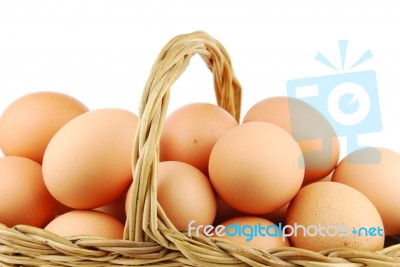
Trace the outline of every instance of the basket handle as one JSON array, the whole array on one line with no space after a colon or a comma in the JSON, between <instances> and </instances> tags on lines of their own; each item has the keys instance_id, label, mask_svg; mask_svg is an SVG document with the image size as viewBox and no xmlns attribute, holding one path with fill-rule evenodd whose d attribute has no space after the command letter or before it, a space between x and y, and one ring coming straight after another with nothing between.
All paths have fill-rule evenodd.
<instances>
[{"instance_id":1,"label":"basket handle","mask_svg":"<svg viewBox=\"0 0 400 267\"><path fill-rule=\"evenodd\" d=\"M177 36L167 43L160 53L152 68L143 92L139 112L139 121L132 152L132 162L134 173L134 182L130 209L125 227L124 239L141 242L152 240L169 248L170 242L161 234L160 229L166 230L171 229L176 230L157 202L157 178L159 158L159 142L163 124L167 111L169 99L169 90L172 85L186 69L193 55L198 54L202 57L213 74L215 92L218 105L228 111L239 122L240 116L241 94L241 87L232 70L230 58L222 44L204 32L195 32Z\"/></svg>"}]
</instances>

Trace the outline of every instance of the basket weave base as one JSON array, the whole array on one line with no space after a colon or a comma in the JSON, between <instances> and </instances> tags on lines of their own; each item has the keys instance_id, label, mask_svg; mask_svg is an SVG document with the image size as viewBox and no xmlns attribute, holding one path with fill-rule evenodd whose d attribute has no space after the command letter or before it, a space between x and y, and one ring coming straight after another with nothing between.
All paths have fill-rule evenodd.
<instances>
[{"instance_id":1,"label":"basket weave base","mask_svg":"<svg viewBox=\"0 0 400 267\"><path fill-rule=\"evenodd\" d=\"M94 267L113 266L117 267L130 266L200 266L187 259L181 252L169 250L154 242L139 242L124 240L108 240L95 237L82 236L66 239L37 228L21 225L11 228L0 224L0 262L0 266L87 266ZM400 244L390 246L379 252L371 252L359 251L346 248L324 251L319 253L296 248L284 248L262 251L246 247L241 247L222 240L208 240L209 246L213 248L206 259L199 248L198 260L209 261L209 264L202 264L202 266L274 266L278 267L295 266L324 267L328 266L347 267L373 266L382 267L387 266L400 267ZM393 242L400 240L400 236L394 236ZM222 258L220 254L226 255Z\"/></svg>"}]
</instances>

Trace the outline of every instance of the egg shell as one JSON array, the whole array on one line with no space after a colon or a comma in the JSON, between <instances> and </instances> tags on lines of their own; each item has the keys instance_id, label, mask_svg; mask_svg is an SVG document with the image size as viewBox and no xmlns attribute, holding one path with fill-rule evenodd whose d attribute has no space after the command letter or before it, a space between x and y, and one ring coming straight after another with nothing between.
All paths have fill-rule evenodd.
<instances>
[{"instance_id":1,"label":"egg shell","mask_svg":"<svg viewBox=\"0 0 400 267\"><path fill-rule=\"evenodd\" d=\"M236 210L251 214L264 214L275 210L285 205L296 195L302 184L304 175L304 165L302 153L297 143L290 134L276 125L264 122L249 122L236 127L220 138L215 145L211 153L209 164L209 171L210 179L214 188L223 201Z\"/></svg>"},{"instance_id":2,"label":"egg shell","mask_svg":"<svg viewBox=\"0 0 400 267\"><path fill-rule=\"evenodd\" d=\"M186 163L175 161L160 162L158 167L157 190L157 200L169 219L178 230L184 231L188 229L189 222L194 221L194 225L211 225L215 219L216 213L216 202L215 195L209 180L200 170ZM133 183L128 192L126 200L126 212L128 212L131 206L130 200L132 195Z\"/></svg>"},{"instance_id":3,"label":"egg shell","mask_svg":"<svg viewBox=\"0 0 400 267\"><path fill-rule=\"evenodd\" d=\"M333 181L342 183L350 186L358 190L368 197L379 211L385 228L386 235L391 235L400 234L400 154L389 149L383 148L365 148L355 151L343 158L334 171L332 178Z\"/></svg>"},{"instance_id":4,"label":"egg shell","mask_svg":"<svg viewBox=\"0 0 400 267\"><path fill-rule=\"evenodd\" d=\"M99 211L89 210L73 210L57 217L47 225L44 229L59 236L66 237L78 236L82 235L100 237L111 239L123 239L124 225L120 221L108 214Z\"/></svg>"},{"instance_id":5,"label":"egg shell","mask_svg":"<svg viewBox=\"0 0 400 267\"><path fill-rule=\"evenodd\" d=\"M42 163L44 152L50 140L59 129L72 119L88 111L87 107L79 101L71 96L56 92L37 92L20 97L16 100L5 109L0 119L0 147L4 154L29 158L39 163Z\"/></svg>"},{"instance_id":6,"label":"egg shell","mask_svg":"<svg viewBox=\"0 0 400 267\"><path fill-rule=\"evenodd\" d=\"M322 179L332 172L338 163L340 152L339 140L334 129L326 118L319 111L309 104L301 100L295 98L280 96L262 99L251 107L243 119L243 123L255 121L262 121L272 123L284 129L291 134L298 143L303 153L305 164L305 173L303 186L310 183Z\"/></svg>"},{"instance_id":7,"label":"egg shell","mask_svg":"<svg viewBox=\"0 0 400 267\"><path fill-rule=\"evenodd\" d=\"M164 124L160 142L160 161L181 161L194 166L200 170L208 176L208 162L211 151L217 140L223 135L238 124L232 115L222 108L213 104L205 103L193 103L181 107L168 116Z\"/></svg>"},{"instance_id":8,"label":"egg shell","mask_svg":"<svg viewBox=\"0 0 400 267\"><path fill-rule=\"evenodd\" d=\"M285 231L289 237L292 246L315 251L345 247L362 250L375 251L383 249L384 243L384 227L380 216L377 210L370 200L364 195L355 189L349 186L340 183L324 181L313 183L302 188L290 203L286 215L286 226L292 226Z\"/></svg>"},{"instance_id":9,"label":"egg shell","mask_svg":"<svg viewBox=\"0 0 400 267\"><path fill-rule=\"evenodd\" d=\"M50 142L45 152L43 163L43 174L45 183L51 193L58 201L67 206L77 209L91 209L100 207L117 199L127 190L132 180L131 152L137 125L137 116L131 112L124 109L106 108L90 111L79 116L69 122L57 132Z\"/></svg>"},{"instance_id":10,"label":"egg shell","mask_svg":"<svg viewBox=\"0 0 400 267\"><path fill-rule=\"evenodd\" d=\"M224 233L220 238L226 239L239 244L247 246L255 247L263 250L267 250L275 248L286 247L290 246L289 240L279 235L278 230L278 226L271 222L265 219L257 217L251 216L242 216L240 217L232 218L220 224L226 227ZM267 231L267 228L272 229ZM228 230L229 234L226 233Z\"/></svg>"},{"instance_id":11,"label":"egg shell","mask_svg":"<svg viewBox=\"0 0 400 267\"><path fill-rule=\"evenodd\" d=\"M54 218L56 210L56 201L49 193L43 181L41 165L34 161L23 157L15 156L6 156L0 158L0 223L7 225L8 227L12 227L18 224L23 224L38 227L44 227L48 222Z\"/></svg>"}]
</instances>

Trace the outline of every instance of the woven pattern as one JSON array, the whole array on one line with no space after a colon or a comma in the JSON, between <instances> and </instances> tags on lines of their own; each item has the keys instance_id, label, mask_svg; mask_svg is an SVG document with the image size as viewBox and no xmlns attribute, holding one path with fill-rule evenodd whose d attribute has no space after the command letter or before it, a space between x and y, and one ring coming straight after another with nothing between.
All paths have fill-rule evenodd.
<instances>
[{"instance_id":1,"label":"woven pattern","mask_svg":"<svg viewBox=\"0 0 400 267\"><path fill-rule=\"evenodd\" d=\"M175 81L185 70L194 54L200 54L213 74L217 104L230 112L239 122L240 114L241 88L233 72L229 55L220 43L204 32L195 32L175 37L165 46L154 64L143 92L139 113L139 124L132 152L132 164L135 178L130 210L125 225L124 240L111 240L88 236L79 236L68 238L63 238L41 229L24 225L20 225L10 228L0 224L0 266L210 266L274 266L278 267L299 266L321 267L334 266L341 267L382 266L400 267L400 237L389 238L386 249L376 252L368 252L342 248L319 252L319 253L291 247L263 251L249 247L237 245L225 240L207 238L202 236L189 238L186 234L177 231L158 204L156 199L157 191L156 177L159 160L159 142L162 126L165 119L168 106L170 88Z\"/></svg>"}]
</instances>

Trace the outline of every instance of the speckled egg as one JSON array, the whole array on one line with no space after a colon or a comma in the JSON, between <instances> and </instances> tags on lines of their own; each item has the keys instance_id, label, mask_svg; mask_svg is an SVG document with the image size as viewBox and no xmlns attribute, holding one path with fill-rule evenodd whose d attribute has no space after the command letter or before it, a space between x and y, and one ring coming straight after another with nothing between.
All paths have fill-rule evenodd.
<instances>
[{"instance_id":1,"label":"speckled egg","mask_svg":"<svg viewBox=\"0 0 400 267\"><path fill-rule=\"evenodd\" d=\"M289 205L286 215L286 225L285 233L289 238L292 245L301 248L316 251L335 248L346 247L363 250L374 251L382 249L384 245L384 229L382 221L377 209L367 197L352 187L340 183L332 182L317 182L303 187Z\"/></svg>"}]
</instances>

